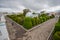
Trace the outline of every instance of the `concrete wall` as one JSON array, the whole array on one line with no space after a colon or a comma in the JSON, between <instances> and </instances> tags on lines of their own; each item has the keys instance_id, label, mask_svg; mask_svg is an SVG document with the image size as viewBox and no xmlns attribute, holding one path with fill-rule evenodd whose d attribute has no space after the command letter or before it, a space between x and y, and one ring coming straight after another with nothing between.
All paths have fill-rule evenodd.
<instances>
[{"instance_id":1,"label":"concrete wall","mask_svg":"<svg viewBox=\"0 0 60 40\"><path fill-rule=\"evenodd\" d=\"M22 26L18 24L9 18L7 17L5 17L6 21L6 23L9 34L11 40L22 40L23 34L26 33L26 29L25 31L23 27L22 29Z\"/></svg>"}]
</instances>

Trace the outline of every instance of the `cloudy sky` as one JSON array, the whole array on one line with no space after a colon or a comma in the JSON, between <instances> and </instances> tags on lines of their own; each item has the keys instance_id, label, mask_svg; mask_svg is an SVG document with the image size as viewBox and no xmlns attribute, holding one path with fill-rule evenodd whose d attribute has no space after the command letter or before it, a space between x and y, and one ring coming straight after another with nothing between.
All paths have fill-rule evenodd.
<instances>
[{"instance_id":1,"label":"cloudy sky","mask_svg":"<svg viewBox=\"0 0 60 40\"><path fill-rule=\"evenodd\" d=\"M53 11L57 9L57 10L60 9L60 0L0 0L0 11L6 11L10 12L14 11L18 12L16 11L20 11L26 8L28 8L35 11L41 10L45 9L43 10L48 10L48 9Z\"/></svg>"}]
</instances>

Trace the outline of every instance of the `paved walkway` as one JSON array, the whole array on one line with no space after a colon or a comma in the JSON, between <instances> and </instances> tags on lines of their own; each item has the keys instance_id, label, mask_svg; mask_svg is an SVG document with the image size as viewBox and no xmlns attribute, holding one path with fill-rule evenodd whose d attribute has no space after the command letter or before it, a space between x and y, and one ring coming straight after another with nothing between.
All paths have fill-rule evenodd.
<instances>
[{"instance_id":1,"label":"paved walkway","mask_svg":"<svg viewBox=\"0 0 60 40\"><path fill-rule=\"evenodd\" d=\"M2 16L0 23L0 40L9 40L8 32L7 31L5 21L4 17Z\"/></svg>"},{"instance_id":2,"label":"paved walkway","mask_svg":"<svg viewBox=\"0 0 60 40\"><path fill-rule=\"evenodd\" d=\"M31 40L47 40L48 37L52 29L57 21L58 18L53 18L55 19L52 19L46 22L41 24L40 27L39 27L35 29L30 32L28 32L28 34L30 37L31 38L27 37L28 40L30 39Z\"/></svg>"}]
</instances>

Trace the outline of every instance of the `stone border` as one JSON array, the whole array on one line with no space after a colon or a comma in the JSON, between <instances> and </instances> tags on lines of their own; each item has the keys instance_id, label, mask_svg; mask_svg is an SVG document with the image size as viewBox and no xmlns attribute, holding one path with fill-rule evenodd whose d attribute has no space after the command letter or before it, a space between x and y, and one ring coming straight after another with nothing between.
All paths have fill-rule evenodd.
<instances>
[{"instance_id":1,"label":"stone border","mask_svg":"<svg viewBox=\"0 0 60 40\"><path fill-rule=\"evenodd\" d=\"M51 31L47 39L48 40L50 40L51 37L51 40L52 40L52 36L55 26L55 24ZM57 20L57 22L59 18L57 17L58 18Z\"/></svg>"},{"instance_id":2,"label":"stone border","mask_svg":"<svg viewBox=\"0 0 60 40\"><path fill-rule=\"evenodd\" d=\"M26 31L28 30L26 29L21 25L17 23L10 18L6 16L4 16L13 22L18 25L23 29Z\"/></svg>"},{"instance_id":3,"label":"stone border","mask_svg":"<svg viewBox=\"0 0 60 40\"><path fill-rule=\"evenodd\" d=\"M31 31L39 27L41 26L39 25L43 25L42 24L49 21L50 20L55 19L54 18L50 19L42 23L37 25L27 31Z\"/></svg>"},{"instance_id":4,"label":"stone border","mask_svg":"<svg viewBox=\"0 0 60 40\"><path fill-rule=\"evenodd\" d=\"M47 39L48 40L50 40L51 37L51 40L52 40L51 36L52 36L55 26L55 24L51 31Z\"/></svg>"}]
</instances>

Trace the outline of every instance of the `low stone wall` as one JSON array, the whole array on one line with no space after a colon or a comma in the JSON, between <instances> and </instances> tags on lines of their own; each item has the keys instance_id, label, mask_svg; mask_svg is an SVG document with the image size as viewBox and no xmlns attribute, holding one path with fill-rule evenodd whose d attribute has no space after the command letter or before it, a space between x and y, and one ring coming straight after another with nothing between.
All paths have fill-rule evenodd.
<instances>
[{"instance_id":1,"label":"low stone wall","mask_svg":"<svg viewBox=\"0 0 60 40\"><path fill-rule=\"evenodd\" d=\"M51 31L49 36L48 36L47 40L53 40L53 32L55 27L53 27Z\"/></svg>"},{"instance_id":2,"label":"low stone wall","mask_svg":"<svg viewBox=\"0 0 60 40\"><path fill-rule=\"evenodd\" d=\"M6 23L9 35L11 40L22 40L23 34L26 33L26 29L25 29L20 25L15 22L9 18L7 17L5 17L6 21Z\"/></svg>"}]
</instances>

